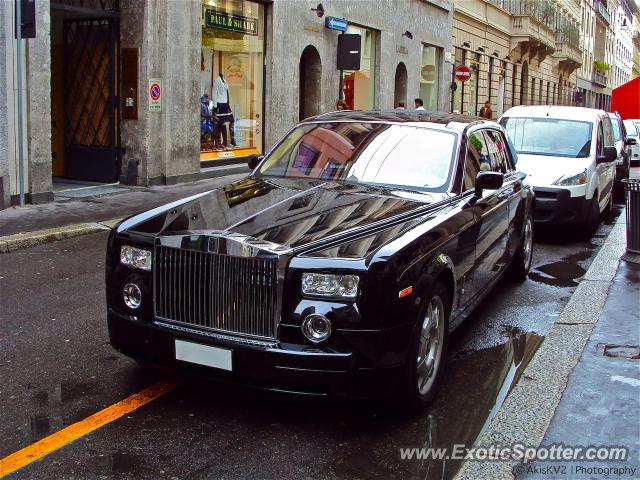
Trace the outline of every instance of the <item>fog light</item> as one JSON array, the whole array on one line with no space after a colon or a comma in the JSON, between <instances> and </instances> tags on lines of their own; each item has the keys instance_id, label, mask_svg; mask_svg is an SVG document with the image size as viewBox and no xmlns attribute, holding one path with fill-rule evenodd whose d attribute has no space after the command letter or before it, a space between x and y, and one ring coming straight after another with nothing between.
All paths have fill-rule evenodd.
<instances>
[{"instance_id":1,"label":"fog light","mask_svg":"<svg viewBox=\"0 0 640 480\"><path fill-rule=\"evenodd\" d=\"M308 340L314 343L319 343L327 339L331 333L331 323L324 315L316 314L311 314L304 318L301 326L302 332Z\"/></svg>"},{"instance_id":2,"label":"fog light","mask_svg":"<svg viewBox=\"0 0 640 480\"><path fill-rule=\"evenodd\" d=\"M139 307L142 301L142 293L140 288L136 284L132 283L127 283L123 289L123 297L125 305L131 309L135 309Z\"/></svg>"}]
</instances>

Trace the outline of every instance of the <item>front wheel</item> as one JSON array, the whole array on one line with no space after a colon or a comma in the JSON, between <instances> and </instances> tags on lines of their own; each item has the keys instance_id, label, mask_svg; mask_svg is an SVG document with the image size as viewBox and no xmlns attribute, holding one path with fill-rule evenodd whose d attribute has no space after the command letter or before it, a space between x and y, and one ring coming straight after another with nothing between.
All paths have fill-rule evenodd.
<instances>
[{"instance_id":1,"label":"front wheel","mask_svg":"<svg viewBox=\"0 0 640 480\"><path fill-rule=\"evenodd\" d=\"M522 236L522 242L515 254L512 260L511 267L511 275L514 280L522 283L527 277L531 267L533 254L533 238L534 234L533 225L533 219L531 213L529 213L526 218L524 225Z\"/></svg>"},{"instance_id":2,"label":"front wheel","mask_svg":"<svg viewBox=\"0 0 640 480\"><path fill-rule=\"evenodd\" d=\"M590 239L596 232L601 220L598 199L598 192L596 191L593 196L589 204L588 210L587 217L584 224L583 231L583 237L586 239Z\"/></svg>"},{"instance_id":3,"label":"front wheel","mask_svg":"<svg viewBox=\"0 0 640 480\"><path fill-rule=\"evenodd\" d=\"M449 295L443 284L437 282L426 296L412 335L408 357L406 362L403 383L403 406L408 407L410 411L420 411L432 401L441 380L448 336L449 300Z\"/></svg>"}]
</instances>

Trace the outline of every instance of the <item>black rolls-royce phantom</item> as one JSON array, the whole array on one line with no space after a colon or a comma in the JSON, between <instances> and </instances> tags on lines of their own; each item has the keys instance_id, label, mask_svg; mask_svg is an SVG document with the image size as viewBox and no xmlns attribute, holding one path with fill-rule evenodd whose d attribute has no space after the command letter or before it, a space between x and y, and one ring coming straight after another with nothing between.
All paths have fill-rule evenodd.
<instances>
[{"instance_id":1,"label":"black rolls-royce phantom","mask_svg":"<svg viewBox=\"0 0 640 480\"><path fill-rule=\"evenodd\" d=\"M251 159L252 174L236 183L184 199L126 219L112 231L108 243L106 275L109 334L112 346L142 363L281 391L358 396L394 395L408 407L419 408L430 402L442 373L448 335L507 271L516 280L525 280L531 264L533 240L532 212L534 197L522 174L516 172L513 153L502 129L497 123L474 118L425 112L336 112L307 119L291 130L264 158Z\"/></svg>"}]
</instances>

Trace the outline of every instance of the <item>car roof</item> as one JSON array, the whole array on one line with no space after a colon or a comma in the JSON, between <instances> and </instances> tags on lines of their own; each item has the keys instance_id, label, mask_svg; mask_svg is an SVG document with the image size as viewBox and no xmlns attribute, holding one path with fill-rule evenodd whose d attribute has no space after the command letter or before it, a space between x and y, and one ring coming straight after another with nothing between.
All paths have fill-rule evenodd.
<instances>
[{"instance_id":1,"label":"car roof","mask_svg":"<svg viewBox=\"0 0 640 480\"><path fill-rule=\"evenodd\" d=\"M594 121L600 115L606 114L603 110L582 107L566 106L541 106L519 106L513 107L506 111L502 116L509 117L528 117L543 118L545 117L572 120Z\"/></svg>"},{"instance_id":2,"label":"car roof","mask_svg":"<svg viewBox=\"0 0 640 480\"><path fill-rule=\"evenodd\" d=\"M329 122L361 122L365 123L370 122L393 123L422 124L431 128L453 130L462 133L470 126L475 125L487 124L493 126L498 126L498 124L483 118L458 114L446 113L433 111L397 110L386 111L382 110L344 110L325 113L304 119L301 123Z\"/></svg>"}]
</instances>

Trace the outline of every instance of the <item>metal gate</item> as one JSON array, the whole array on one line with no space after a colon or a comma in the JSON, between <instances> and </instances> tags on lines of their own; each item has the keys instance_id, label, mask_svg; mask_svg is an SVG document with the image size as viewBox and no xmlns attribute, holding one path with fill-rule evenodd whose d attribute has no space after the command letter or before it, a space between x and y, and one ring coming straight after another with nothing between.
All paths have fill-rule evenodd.
<instances>
[{"instance_id":1,"label":"metal gate","mask_svg":"<svg viewBox=\"0 0 640 480\"><path fill-rule=\"evenodd\" d=\"M119 28L118 18L76 18L64 20L64 131L65 153L65 176L69 179L103 182L113 182L118 179L120 171L120 140L118 80L119 50Z\"/></svg>"}]
</instances>

